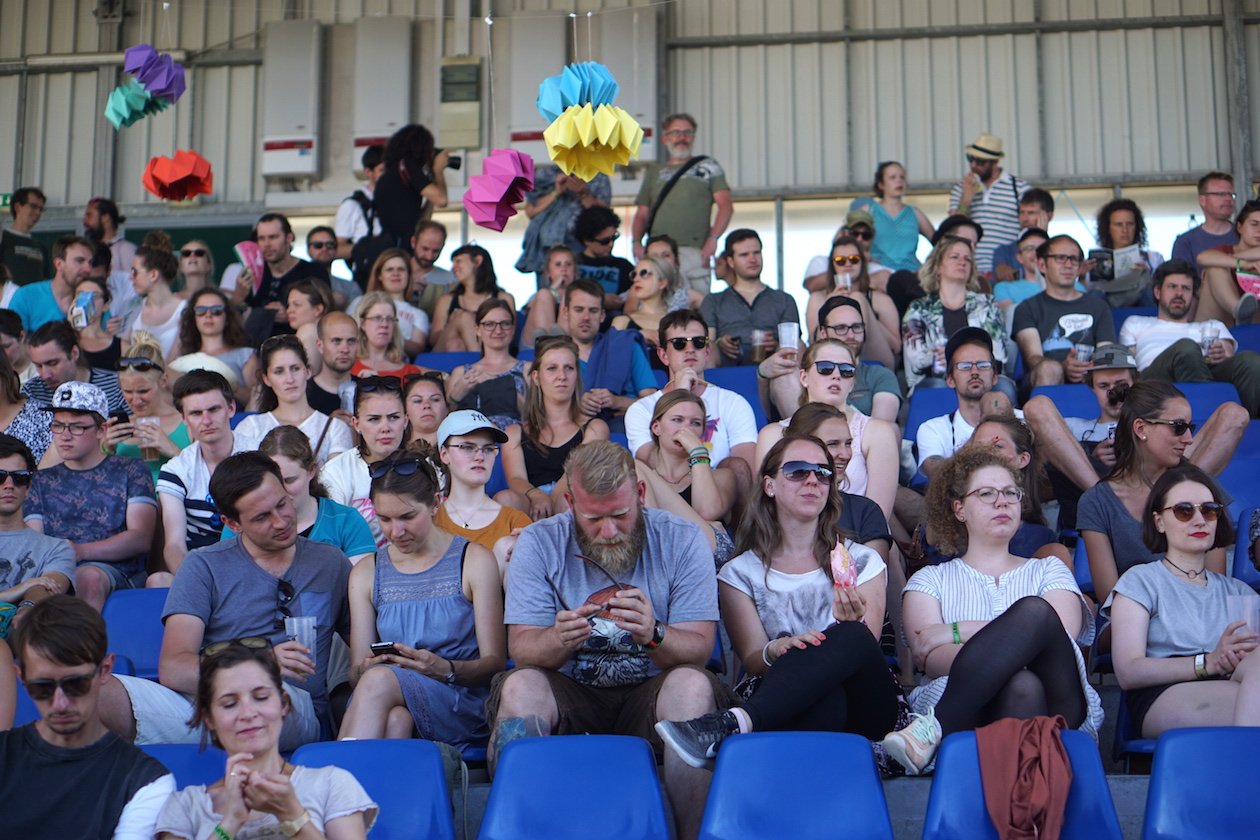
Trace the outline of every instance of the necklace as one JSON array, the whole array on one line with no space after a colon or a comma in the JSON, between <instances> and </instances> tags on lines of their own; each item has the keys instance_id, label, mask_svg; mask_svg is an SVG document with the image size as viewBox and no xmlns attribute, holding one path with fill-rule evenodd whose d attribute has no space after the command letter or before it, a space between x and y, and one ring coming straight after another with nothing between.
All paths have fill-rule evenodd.
<instances>
[{"instance_id":1,"label":"necklace","mask_svg":"<svg viewBox=\"0 0 1260 840\"><path fill-rule=\"evenodd\" d=\"M1205 569L1190 570L1184 569L1171 561L1167 556L1163 556L1163 560L1175 569L1187 577L1193 579L1201 576L1205 576Z\"/></svg>"},{"instance_id":2,"label":"necklace","mask_svg":"<svg viewBox=\"0 0 1260 840\"><path fill-rule=\"evenodd\" d=\"M443 507L454 521L464 520L463 529L472 530L469 517L460 513L452 507L448 499L443 503Z\"/></svg>"}]
</instances>

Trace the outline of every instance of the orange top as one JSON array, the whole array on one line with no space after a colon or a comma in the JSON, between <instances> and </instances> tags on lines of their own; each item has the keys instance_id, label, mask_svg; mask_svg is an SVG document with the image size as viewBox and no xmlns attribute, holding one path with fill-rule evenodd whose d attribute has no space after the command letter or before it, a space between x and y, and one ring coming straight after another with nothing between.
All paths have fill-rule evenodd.
<instances>
[{"instance_id":1,"label":"orange top","mask_svg":"<svg viewBox=\"0 0 1260 840\"><path fill-rule=\"evenodd\" d=\"M497 517L488 525L479 529L467 529L456 524L447 513L444 506L440 506L434 521L437 526L448 533L463 537L492 551L496 542L503 537L508 536L513 529L522 528L532 523L528 514L507 506L502 507Z\"/></svg>"}]
</instances>

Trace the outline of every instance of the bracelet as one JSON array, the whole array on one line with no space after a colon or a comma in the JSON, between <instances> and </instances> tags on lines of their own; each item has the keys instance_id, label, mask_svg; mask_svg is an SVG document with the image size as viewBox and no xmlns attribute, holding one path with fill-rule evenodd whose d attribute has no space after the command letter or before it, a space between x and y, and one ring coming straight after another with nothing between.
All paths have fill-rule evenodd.
<instances>
[{"instance_id":1,"label":"bracelet","mask_svg":"<svg viewBox=\"0 0 1260 840\"><path fill-rule=\"evenodd\" d=\"M701 464L710 465L712 460L707 457L701 458L689 458L689 467L694 467Z\"/></svg>"},{"instance_id":2,"label":"bracelet","mask_svg":"<svg viewBox=\"0 0 1260 840\"><path fill-rule=\"evenodd\" d=\"M219 823L214 827L213 832L214 836L220 840L234 840L233 835L229 834Z\"/></svg>"},{"instance_id":3,"label":"bracelet","mask_svg":"<svg viewBox=\"0 0 1260 840\"><path fill-rule=\"evenodd\" d=\"M1239 259L1237 260L1236 261L1236 265L1235 272L1238 273L1242 271L1241 264L1241 260Z\"/></svg>"},{"instance_id":4,"label":"bracelet","mask_svg":"<svg viewBox=\"0 0 1260 840\"><path fill-rule=\"evenodd\" d=\"M768 657L768 652L769 648L773 641L773 640L767 642L762 651L762 657L763 661L767 667L771 667L772 663Z\"/></svg>"},{"instance_id":5,"label":"bracelet","mask_svg":"<svg viewBox=\"0 0 1260 840\"><path fill-rule=\"evenodd\" d=\"M963 642L959 628L959 623L956 621L951 623L952 639L953 643L961 645Z\"/></svg>"},{"instance_id":6,"label":"bracelet","mask_svg":"<svg viewBox=\"0 0 1260 840\"><path fill-rule=\"evenodd\" d=\"M1209 675L1206 664L1206 653L1199 653L1194 658L1194 668L1196 679L1199 680L1206 679Z\"/></svg>"},{"instance_id":7,"label":"bracelet","mask_svg":"<svg viewBox=\"0 0 1260 840\"><path fill-rule=\"evenodd\" d=\"M709 452L708 448L702 445L693 448L689 450L689 455L693 457L708 456Z\"/></svg>"},{"instance_id":8,"label":"bracelet","mask_svg":"<svg viewBox=\"0 0 1260 840\"><path fill-rule=\"evenodd\" d=\"M35 607L35 602L28 600L24 599L19 602L17 606L18 610L24 607Z\"/></svg>"}]
</instances>

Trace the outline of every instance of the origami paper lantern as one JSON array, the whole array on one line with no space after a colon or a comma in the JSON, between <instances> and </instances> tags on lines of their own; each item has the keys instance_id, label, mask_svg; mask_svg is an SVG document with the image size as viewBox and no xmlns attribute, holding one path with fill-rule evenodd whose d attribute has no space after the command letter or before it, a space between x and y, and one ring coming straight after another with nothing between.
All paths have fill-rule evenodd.
<instances>
[{"instance_id":1,"label":"origami paper lantern","mask_svg":"<svg viewBox=\"0 0 1260 840\"><path fill-rule=\"evenodd\" d=\"M619 86L608 69L598 62L586 62L566 66L560 75L546 78L540 85L540 90L536 105L543 117L549 122L553 122L570 106L590 103L594 107L611 104L619 91Z\"/></svg>"},{"instance_id":2,"label":"origami paper lantern","mask_svg":"<svg viewBox=\"0 0 1260 840\"><path fill-rule=\"evenodd\" d=\"M516 214L515 205L521 202L534 185L534 165L531 157L518 151L509 149L495 149L484 159L482 174L472 177L463 197L463 203L471 218L476 224L497 231L502 231L510 217Z\"/></svg>"},{"instance_id":3,"label":"origami paper lantern","mask_svg":"<svg viewBox=\"0 0 1260 840\"><path fill-rule=\"evenodd\" d=\"M106 117L116 129L130 126L142 118L165 110L171 104L166 100L154 97L136 80L129 80L110 93L104 113Z\"/></svg>"},{"instance_id":4,"label":"origami paper lantern","mask_svg":"<svg viewBox=\"0 0 1260 840\"><path fill-rule=\"evenodd\" d=\"M160 198L171 200L184 200L199 194L211 194L213 187L213 177L210 164L204 157L192 150L177 150L173 158L158 156L150 160L143 175L143 183L147 190Z\"/></svg>"},{"instance_id":5,"label":"origami paper lantern","mask_svg":"<svg viewBox=\"0 0 1260 840\"><path fill-rule=\"evenodd\" d=\"M149 44L141 44L125 50L124 70L133 75L140 84L153 96L173 104L186 90L185 68L166 54L159 53Z\"/></svg>"},{"instance_id":6,"label":"origami paper lantern","mask_svg":"<svg viewBox=\"0 0 1260 840\"><path fill-rule=\"evenodd\" d=\"M600 173L614 175L616 165L626 165L632 156L637 156L643 137L643 130L630 114L615 106L601 105L595 108L588 104L569 106L543 133L550 157L566 173L589 181Z\"/></svg>"}]
</instances>

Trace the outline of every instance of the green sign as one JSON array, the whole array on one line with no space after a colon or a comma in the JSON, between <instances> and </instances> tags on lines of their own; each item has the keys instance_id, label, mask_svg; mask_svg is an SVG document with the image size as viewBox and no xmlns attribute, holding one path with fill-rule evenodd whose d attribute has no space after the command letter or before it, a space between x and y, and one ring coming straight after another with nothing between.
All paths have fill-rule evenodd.
<instances>
[{"instance_id":1,"label":"green sign","mask_svg":"<svg viewBox=\"0 0 1260 840\"><path fill-rule=\"evenodd\" d=\"M7 208L11 206L12 200L12 193L0 193L0 208Z\"/></svg>"}]
</instances>

